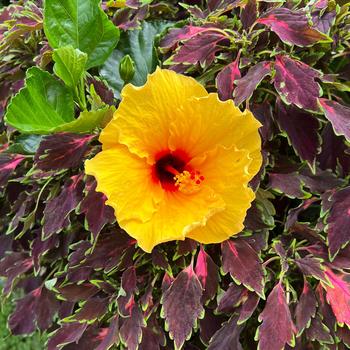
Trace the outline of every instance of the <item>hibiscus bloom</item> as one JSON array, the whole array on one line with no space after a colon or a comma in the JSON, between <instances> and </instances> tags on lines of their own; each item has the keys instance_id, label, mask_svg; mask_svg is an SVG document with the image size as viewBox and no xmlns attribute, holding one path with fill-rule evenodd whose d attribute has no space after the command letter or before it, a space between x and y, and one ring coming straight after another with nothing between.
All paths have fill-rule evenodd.
<instances>
[{"instance_id":1,"label":"hibiscus bloom","mask_svg":"<svg viewBox=\"0 0 350 350\"><path fill-rule=\"evenodd\" d=\"M100 135L103 150L93 158L85 163L86 173L95 177L97 181L97 191L103 192L108 199L107 204L114 208L118 223L126 232L137 240L140 247L147 252L151 251L156 244L173 240L183 240L187 237L203 243L218 243L241 231L247 210L255 197L254 192L248 187L248 183L258 171L261 165L261 142L258 129L261 125L249 111L241 112L231 101L221 102L216 93L209 93L195 80L168 70L158 69L150 75L144 86L138 87L129 84L122 90L122 100L113 118Z\"/></svg>"}]
</instances>

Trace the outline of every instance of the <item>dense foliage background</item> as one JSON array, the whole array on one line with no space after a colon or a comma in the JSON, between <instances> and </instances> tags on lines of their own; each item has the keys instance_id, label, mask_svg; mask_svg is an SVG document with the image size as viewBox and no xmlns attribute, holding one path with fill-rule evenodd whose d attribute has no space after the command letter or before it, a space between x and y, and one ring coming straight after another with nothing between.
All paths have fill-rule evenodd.
<instances>
[{"instance_id":1,"label":"dense foliage background","mask_svg":"<svg viewBox=\"0 0 350 350\"><path fill-rule=\"evenodd\" d=\"M26 335L38 331L48 334L47 349L179 349L283 349L344 349L350 347L350 221L349 152L350 128L350 2L329 0L276 2L249 0L167 1L138 0L113 1L82 0L46 0L44 7L42 1L13 1L0 12L0 275L4 277L3 299L18 299L7 323L13 335ZM218 91L221 100L231 99L243 109L248 107L262 123L264 166L250 185L256 190L256 199L247 215L244 232L221 244L201 246L190 240L161 244L148 255L138 248L135 241L118 227L112 209L104 205L105 197L96 192L94 178L84 176L83 161L99 152L98 132L110 119L119 101L121 88L128 82L141 86L157 64L194 77L210 91Z\"/></svg>"}]
</instances>

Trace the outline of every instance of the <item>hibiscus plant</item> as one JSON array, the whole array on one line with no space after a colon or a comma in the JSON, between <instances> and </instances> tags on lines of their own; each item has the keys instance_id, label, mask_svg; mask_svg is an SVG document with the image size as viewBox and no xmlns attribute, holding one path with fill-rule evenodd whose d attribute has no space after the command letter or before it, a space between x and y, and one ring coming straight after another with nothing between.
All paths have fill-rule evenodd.
<instances>
[{"instance_id":1,"label":"hibiscus plant","mask_svg":"<svg viewBox=\"0 0 350 350\"><path fill-rule=\"evenodd\" d=\"M155 0L37 0L14 0L0 10L0 281L4 300L17 297L7 324L14 337L43 331L48 350L166 349L215 350L350 349L350 103L350 2L339 0L186 0L182 2Z\"/></svg>"}]
</instances>

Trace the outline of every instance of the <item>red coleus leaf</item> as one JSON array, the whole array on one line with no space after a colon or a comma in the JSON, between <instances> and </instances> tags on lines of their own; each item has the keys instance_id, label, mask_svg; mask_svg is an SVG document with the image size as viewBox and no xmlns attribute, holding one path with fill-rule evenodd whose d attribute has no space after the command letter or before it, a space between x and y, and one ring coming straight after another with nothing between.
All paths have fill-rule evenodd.
<instances>
[{"instance_id":1,"label":"red coleus leaf","mask_svg":"<svg viewBox=\"0 0 350 350\"><path fill-rule=\"evenodd\" d=\"M319 100L326 117L331 123L336 134L337 135L344 135L349 142L350 140L350 108L343 105L334 101L329 100L323 98L319 99Z\"/></svg>"},{"instance_id":2,"label":"red coleus leaf","mask_svg":"<svg viewBox=\"0 0 350 350\"><path fill-rule=\"evenodd\" d=\"M222 50L222 46L228 42L228 37L223 31L216 28L208 28L204 31L202 31L197 34L184 42L182 46L178 49L174 56L172 60L173 62L178 63L195 64L199 62L202 66L208 66L214 61L216 53L221 50Z\"/></svg>"},{"instance_id":3,"label":"red coleus leaf","mask_svg":"<svg viewBox=\"0 0 350 350\"><path fill-rule=\"evenodd\" d=\"M58 232L69 225L69 215L79 204L82 198L83 187L83 183L80 175L76 175L78 176L74 176L66 183L61 192L58 196L48 201L44 210L44 217L43 230L42 235L44 240L48 238L53 234Z\"/></svg>"},{"instance_id":4,"label":"red coleus leaf","mask_svg":"<svg viewBox=\"0 0 350 350\"><path fill-rule=\"evenodd\" d=\"M327 224L326 228L329 250L331 257L335 257L340 248L344 247L350 240L349 232L347 228L349 228L350 222L350 186L340 190L333 194L330 199L331 201L331 207L329 211L329 214L326 220Z\"/></svg>"},{"instance_id":5,"label":"red coleus leaf","mask_svg":"<svg viewBox=\"0 0 350 350\"><path fill-rule=\"evenodd\" d=\"M59 308L59 303L54 294L44 287L40 287L35 289L23 298L17 301L16 307L9 319L9 327L13 335L20 335L29 334L35 331L37 325L39 329L43 331L48 329L51 326L53 317Z\"/></svg>"},{"instance_id":6,"label":"red coleus leaf","mask_svg":"<svg viewBox=\"0 0 350 350\"><path fill-rule=\"evenodd\" d=\"M58 287L57 289L63 298L71 302L76 302L82 300L86 300L92 297L98 293L99 289L99 288L94 285L90 283L83 283L85 284L81 284L77 285L78 284L67 285L62 287Z\"/></svg>"},{"instance_id":7,"label":"red coleus leaf","mask_svg":"<svg viewBox=\"0 0 350 350\"><path fill-rule=\"evenodd\" d=\"M315 316L317 303L315 295L309 283L304 279L304 287L298 303L295 310L296 325L298 334L301 334L304 329L309 325L311 318Z\"/></svg>"},{"instance_id":8,"label":"red coleus leaf","mask_svg":"<svg viewBox=\"0 0 350 350\"><path fill-rule=\"evenodd\" d=\"M174 341L176 349L181 348L185 341L190 335L193 327L197 319L202 316L204 310L201 303L202 293L202 286L193 269L192 265L187 267L187 268L180 272L171 285L163 294L161 302L163 304L163 308L162 312L166 321L166 325L169 331L170 336Z\"/></svg>"},{"instance_id":9,"label":"red coleus leaf","mask_svg":"<svg viewBox=\"0 0 350 350\"><path fill-rule=\"evenodd\" d=\"M257 87L265 77L271 73L271 63L267 61L263 61L258 63L249 69L247 73L241 78L236 81L236 87L234 90L234 101L237 106L243 102L247 99L250 98Z\"/></svg>"},{"instance_id":10,"label":"red coleus leaf","mask_svg":"<svg viewBox=\"0 0 350 350\"><path fill-rule=\"evenodd\" d=\"M102 229L107 223L113 223L115 219L114 212L113 208L105 204L107 198L104 194L100 192L96 192L96 188L97 184L93 178L89 177L88 181L86 183L84 193L85 191L85 196L80 205L79 209L79 213L84 213L86 219L87 227L92 233L95 239Z\"/></svg>"},{"instance_id":11,"label":"red coleus leaf","mask_svg":"<svg viewBox=\"0 0 350 350\"><path fill-rule=\"evenodd\" d=\"M190 25L186 26L182 27L184 28L176 28L170 29L167 35L161 40L160 45L162 51L166 51L175 47L180 41L184 41L189 39L200 33L208 30L208 28L206 27L202 27Z\"/></svg>"},{"instance_id":12,"label":"red coleus leaf","mask_svg":"<svg viewBox=\"0 0 350 350\"><path fill-rule=\"evenodd\" d=\"M289 140L296 152L302 160L306 160L313 166L315 159L320 147L320 138L318 132L320 125L319 121L314 115L292 105L288 106L279 100L278 99L276 106L277 111L276 118L281 130L285 131Z\"/></svg>"},{"instance_id":13,"label":"red coleus leaf","mask_svg":"<svg viewBox=\"0 0 350 350\"><path fill-rule=\"evenodd\" d=\"M48 350L60 350L66 345L72 343L78 343L78 342L87 328L87 323L78 323L72 322L74 323L67 323L62 325L50 338L47 346Z\"/></svg>"},{"instance_id":14,"label":"red coleus leaf","mask_svg":"<svg viewBox=\"0 0 350 350\"><path fill-rule=\"evenodd\" d=\"M235 88L234 81L241 78L241 74L239 68L240 53L234 61L223 68L219 73L216 78L216 84L219 96L222 101L225 101L233 98L233 92Z\"/></svg>"},{"instance_id":15,"label":"red coleus leaf","mask_svg":"<svg viewBox=\"0 0 350 350\"><path fill-rule=\"evenodd\" d=\"M275 8L260 17L257 22L267 26L278 35L283 42L303 47L312 45L322 40L328 40L327 36L313 28L309 24L305 11L294 11L287 8Z\"/></svg>"},{"instance_id":16,"label":"red coleus leaf","mask_svg":"<svg viewBox=\"0 0 350 350\"><path fill-rule=\"evenodd\" d=\"M340 273L335 274L332 270L328 269L326 272L327 276L331 282L332 286L327 285L323 285L326 291L326 298L332 309L338 323L343 324L350 326L350 274Z\"/></svg>"},{"instance_id":17,"label":"red coleus leaf","mask_svg":"<svg viewBox=\"0 0 350 350\"><path fill-rule=\"evenodd\" d=\"M243 239L237 237L236 239L224 241L221 245L222 253L222 261L224 274L225 273L229 272L232 278L243 284L248 288L255 291L257 293L262 297L264 297L264 271L259 257L255 250Z\"/></svg>"},{"instance_id":18,"label":"red coleus leaf","mask_svg":"<svg viewBox=\"0 0 350 350\"><path fill-rule=\"evenodd\" d=\"M233 315L213 336L209 344L208 350L243 350L241 343L239 341L240 334L242 330L242 326L237 325L238 319L238 315Z\"/></svg>"},{"instance_id":19,"label":"red coleus leaf","mask_svg":"<svg viewBox=\"0 0 350 350\"><path fill-rule=\"evenodd\" d=\"M43 137L35 156L35 162L38 168L44 171L55 170L78 167L82 163L84 155L88 148L88 144L94 137L94 135L80 135L69 133L59 133Z\"/></svg>"},{"instance_id":20,"label":"red coleus leaf","mask_svg":"<svg viewBox=\"0 0 350 350\"><path fill-rule=\"evenodd\" d=\"M276 55L275 67L276 73L274 79L274 85L283 100L288 104L292 103L300 108L313 111L319 111L318 100L321 90L319 84L314 80L321 74L306 64L284 55Z\"/></svg>"},{"instance_id":21,"label":"red coleus leaf","mask_svg":"<svg viewBox=\"0 0 350 350\"><path fill-rule=\"evenodd\" d=\"M293 342L295 329L287 302L284 289L281 283L278 283L270 293L267 299L265 307L259 318L262 322L262 323L258 330L259 350L282 350L286 344L292 344Z\"/></svg>"},{"instance_id":22,"label":"red coleus leaf","mask_svg":"<svg viewBox=\"0 0 350 350\"><path fill-rule=\"evenodd\" d=\"M142 337L142 328L145 324L142 313L138 305L137 305L133 299L129 306L129 313L128 317L124 320L119 332L120 336L120 340L127 346L127 349L133 350L137 350L139 344L140 344Z\"/></svg>"},{"instance_id":23,"label":"red coleus leaf","mask_svg":"<svg viewBox=\"0 0 350 350\"><path fill-rule=\"evenodd\" d=\"M201 283L203 290L203 295L202 300L204 303L214 298L217 292L219 281L219 270L217 266L212 259L204 250L201 245L200 251L198 255L195 270L196 274L198 278Z\"/></svg>"},{"instance_id":24,"label":"red coleus leaf","mask_svg":"<svg viewBox=\"0 0 350 350\"><path fill-rule=\"evenodd\" d=\"M236 7L237 7L240 2L240 0L208 0L208 7L210 11L215 11L219 10L228 11Z\"/></svg>"},{"instance_id":25,"label":"red coleus leaf","mask_svg":"<svg viewBox=\"0 0 350 350\"><path fill-rule=\"evenodd\" d=\"M24 156L20 155L14 155L10 154L0 153L0 187L5 186L10 176L16 168L25 158Z\"/></svg>"}]
</instances>

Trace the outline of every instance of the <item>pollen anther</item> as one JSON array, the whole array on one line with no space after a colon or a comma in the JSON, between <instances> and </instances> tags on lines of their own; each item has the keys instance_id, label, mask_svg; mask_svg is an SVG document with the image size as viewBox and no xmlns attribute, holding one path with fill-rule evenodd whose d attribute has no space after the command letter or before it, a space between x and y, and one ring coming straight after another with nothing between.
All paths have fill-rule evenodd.
<instances>
[{"instance_id":1,"label":"pollen anther","mask_svg":"<svg viewBox=\"0 0 350 350\"><path fill-rule=\"evenodd\" d=\"M199 191L200 190L200 186L202 182L205 178L201 175L199 171L188 171L186 170L181 173L176 175L174 178L175 182L175 186L178 187L178 190L186 194L191 194Z\"/></svg>"}]
</instances>

